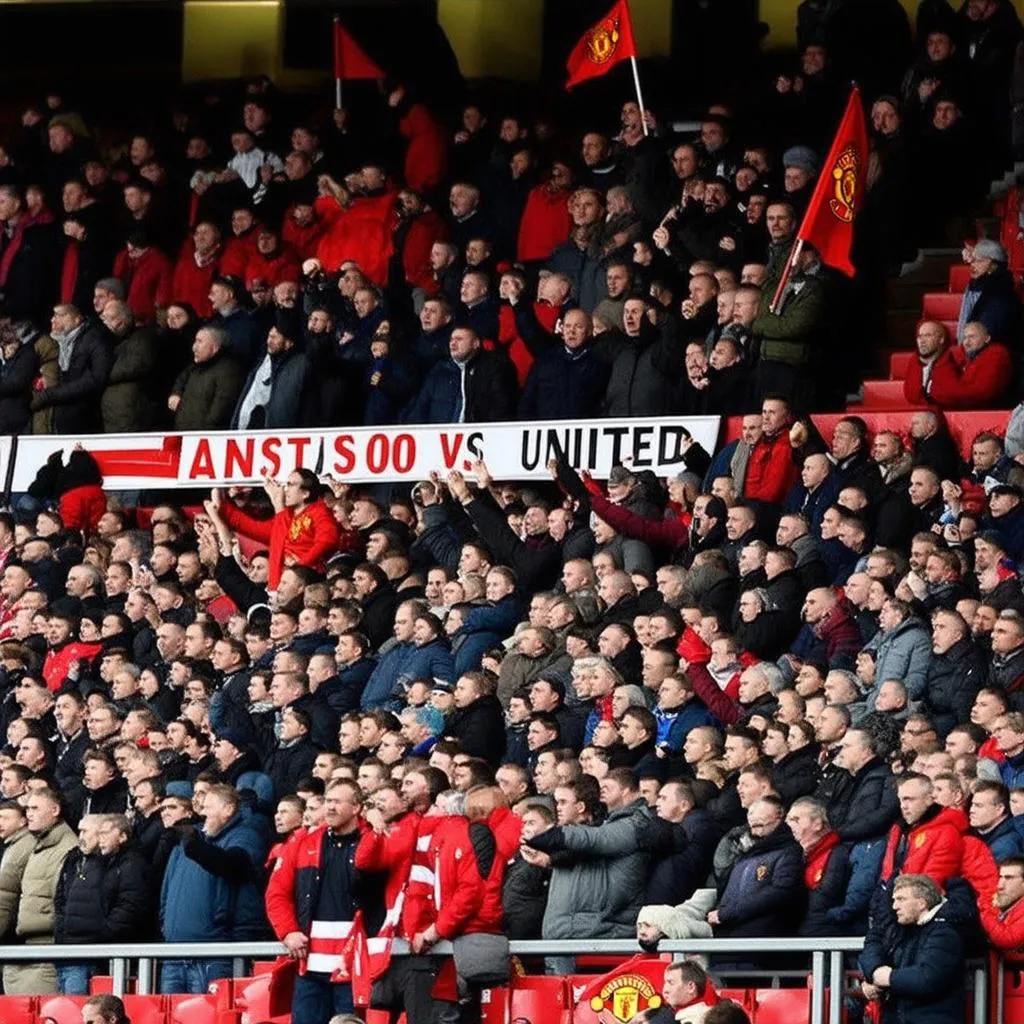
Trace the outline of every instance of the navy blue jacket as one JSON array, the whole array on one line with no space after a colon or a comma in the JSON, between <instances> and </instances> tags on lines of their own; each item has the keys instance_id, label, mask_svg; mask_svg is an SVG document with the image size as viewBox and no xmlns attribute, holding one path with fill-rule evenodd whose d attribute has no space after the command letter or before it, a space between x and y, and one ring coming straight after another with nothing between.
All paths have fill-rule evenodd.
<instances>
[{"instance_id":1,"label":"navy blue jacket","mask_svg":"<svg viewBox=\"0 0 1024 1024\"><path fill-rule=\"evenodd\" d=\"M870 931L859 959L865 976L868 980L879 966L893 967L887 999L882 1004L882 1023L887 1024L945 1024L965 1019L964 949L958 930L943 917L944 904L940 904L935 914L927 923L908 926L892 925L884 931Z\"/></svg>"},{"instance_id":2,"label":"navy blue jacket","mask_svg":"<svg viewBox=\"0 0 1024 1024\"><path fill-rule=\"evenodd\" d=\"M610 366L596 356L591 345L572 352L561 344L539 356L530 369L519 405L519 417L524 420L584 419L599 415L610 373Z\"/></svg>"},{"instance_id":3,"label":"navy blue jacket","mask_svg":"<svg viewBox=\"0 0 1024 1024\"><path fill-rule=\"evenodd\" d=\"M675 906L690 898L698 887L703 886L711 870L716 846L720 837L720 831L709 813L699 808L688 812L681 822L674 824L659 818L653 818L643 827L642 842L649 849L652 858L645 896L646 904Z\"/></svg>"},{"instance_id":4,"label":"navy blue jacket","mask_svg":"<svg viewBox=\"0 0 1024 1024\"><path fill-rule=\"evenodd\" d=\"M381 657L365 686L360 701L360 708L365 711L385 706L390 702L397 685L418 680L431 680L435 677L454 682L454 664L451 653L441 640L436 640L420 648L411 642L398 643Z\"/></svg>"}]
</instances>

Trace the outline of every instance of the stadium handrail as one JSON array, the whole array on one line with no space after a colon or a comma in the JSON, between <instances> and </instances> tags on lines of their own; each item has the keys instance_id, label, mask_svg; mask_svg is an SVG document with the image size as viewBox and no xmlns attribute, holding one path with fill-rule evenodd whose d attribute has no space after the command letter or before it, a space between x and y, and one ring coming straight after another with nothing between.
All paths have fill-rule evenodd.
<instances>
[{"instance_id":1,"label":"stadium handrail","mask_svg":"<svg viewBox=\"0 0 1024 1024\"><path fill-rule=\"evenodd\" d=\"M110 944L0 946L0 962L26 962L110 960L113 994L123 995L127 988L131 960L138 960L136 992L141 995L153 994L156 961L165 960L231 958L235 978L243 975L245 958L278 957L287 953L281 942L138 943L121 945L112 957ZM811 1024L841 1024L845 973L844 954L856 953L863 947L864 937L812 938L758 938L667 940L659 944L658 952L674 954L677 960L685 954L713 955L778 953L811 954ZM634 940L581 939L577 940L531 940L510 942L510 953L523 956L606 955L633 956L642 951ZM970 962L973 994L973 1024L988 1024L988 961ZM405 940L394 940L392 956L410 955L411 950ZM1001 984L997 988L994 1024L1002 1024ZM451 954L451 943L441 942L432 947L432 953ZM1001 976L1002 958L996 961Z\"/></svg>"}]
</instances>

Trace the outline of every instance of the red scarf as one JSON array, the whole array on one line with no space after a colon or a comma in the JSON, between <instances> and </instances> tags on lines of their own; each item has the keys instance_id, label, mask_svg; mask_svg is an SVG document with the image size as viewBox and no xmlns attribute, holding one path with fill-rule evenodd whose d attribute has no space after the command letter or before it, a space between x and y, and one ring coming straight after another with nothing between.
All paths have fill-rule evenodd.
<instances>
[{"instance_id":1,"label":"red scarf","mask_svg":"<svg viewBox=\"0 0 1024 1024\"><path fill-rule=\"evenodd\" d=\"M815 890L819 888L828 865L832 850L839 844L840 840L837 831L829 831L809 850L805 854L805 884L808 890Z\"/></svg>"}]
</instances>

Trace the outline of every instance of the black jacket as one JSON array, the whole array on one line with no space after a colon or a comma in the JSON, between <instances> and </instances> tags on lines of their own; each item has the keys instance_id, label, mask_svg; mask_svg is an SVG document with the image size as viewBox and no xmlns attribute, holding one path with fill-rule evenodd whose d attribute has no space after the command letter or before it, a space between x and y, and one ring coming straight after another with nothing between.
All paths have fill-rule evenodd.
<instances>
[{"instance_id":1,"label":"black jacket","mask_svg":"<svg viewBox=\"0 0 1024 1024\"><path fill-rule=\"evenodd\" d=\"M502 763L506 743L503 712L497 696L487 695L479 698L466 707L455 711L445 733L458 741L464 754L485 759L495 769Z\"/></svg>"},{"instance_id":2,"label":"black jacket","mask_svg":"<svg viewBox=\"0 0 1024 1024\"><path fill-rule=\"evenodd\" d=\"M599 415L610 372L608 364L597 356L590 345L572 352L563 344L540 354L530 370L519 405L519 418L526 420L546 420L590 418Z\"/></svg>"},{"instance_id":3,"label":"black jacket","mask_svg":"<svg viewBox=\"0 0 1024 1024\"><path fill-rule=\"evenodd\" d=\"M829 805L829 814L832 825L846 844L884 837L898 816L899 807L894 777L888 766L881 759L875 758L861 769L837 794L835 803Z\"/></svg>"},{"instance_id":4,"label":"black jacket","mask_svg":"<svg viewBox=\"0 0 1024 1024\"><path fill-rule=\"evenodd\" d=\"M104 327L85 320L75 340L68 368L60 372L60 381L56 386L36 393L32 402L33 411L52 407L54 433L90 433L101 429L100 401L108 380L113 361L113 350Z\"/></svg>"},{"instance_id":5,"label":"black jacket","mask_svg":"<svg viewBox=\"0 0 1024 1024\"><path fill-rule=\"evenodd\" d=\"M925 700L933 723L940 739L944 739L955 726L969 721L971 708L978 691L985 684L987 672L984 656L970 638L962 638L943 654L933 654L929 662L926 683Z\"/></svg>"},{"instance_id":6,"label":"black jacket","mask_svg":"<svg viewBox=\"0 0 1024 1024\"><path fill-rule=\"evenodd\" d=\"M540 939L551 873L550 869L539 868L527 863L518 853L506 868L503 884L502 895L504 914L504 932L511 941Z\"/></svg>"},{"instance_id":7,"label":"black jacket","mask_svg":"<svg viewBox=\"0 0 1024 1024\"><path fill-rule=\"evenodd\" d=\"M656 817L645 823L641 843L651 851L650 872L646 888L645 903L660 905L677 905L690 898L698 887L703 886L711 870L715 849L721 833L710 814L702 809L693 809L680 822L675 824Z\"/></svg>"},{"instance_id":8,"label":"black jacket","mask_svg":"<svg viewBox=\"0 0 1024 1024\"><path fill-rule=\"evenodd\" d=\"M788 754L775 764L772 770L772 776L774 786L787 808L796 798L813 795L819 780L819 774L817 761L818 749L817 744L811 744Z\"/></svg>"},{"instance_id":9,"label":"black jacket","mask_svg":"<svg viewBox=\"0 0 1024 1024\"><path fill-rule=\"evenodd\" d=\"M299 781L309 775L317 755L317 749L307 737L289 746L278 746L267 761L266 770L273 783L275 801L295 792Z\"/></svg>"},{"instance_id":10,"label":"black jacket","mask_svg":"<svg viewBox=\"0 0 1024 1024\"><path fill-rule=\"evenodd\" d=\"M39 372L39 360L33 345L30 343L21 345L13 357L0 366L0 432L13 434L28 433L30 422L30 403L32 395L32 385Z\"/></svg>"},{"instance_id":11,"label":"black jacket","mask_svg":"<svg viewBox=\"0 0 1024 1024\"><path fill-rule=\"evenodd\" d=\"M25 318L44 322L58 294L62 250L57 226L51 222L24 227L19 244L16 235L8 239L4 230L0 229L0 259L10 246L18 243L18 249L11 262L7 277L0 291L0 296L7 311L14 320Z\"/></svg>"},{"instance_id":12,"label":"black jacket","mask_svg":"<svg viewBox=\"0 0 1024 1024\"><path fill-rule=\"evenodd\" d=\"M86 855L76 848L65 859L58 879L55 900L55 942L62 943L114 942L138 941L146 937L148 915L152 909L152 893L149 886L151 873L144 859L132 847L126 847L108 857L97 853Z\"/></svg>"}]
</instances>

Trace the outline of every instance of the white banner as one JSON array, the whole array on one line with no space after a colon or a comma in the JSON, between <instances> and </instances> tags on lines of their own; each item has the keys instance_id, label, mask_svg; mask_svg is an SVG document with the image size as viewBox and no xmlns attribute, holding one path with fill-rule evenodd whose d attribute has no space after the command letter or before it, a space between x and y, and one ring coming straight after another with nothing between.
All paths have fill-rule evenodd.
<instances>
[{"instance_id":1,"label":"white banner","mask_svg":"<svg viewBox=\"0 0 1024 1024\"><path fill-rule=\"evenodd\" d=\"M561 444L572 464L604 479L614 464L625 463L635 470L649 469L659 475L674 474L684 469L682 443L688 433L710 453L717 447L719 417L633 419L346 428L342 429L119 435L80 437L35 436L19 438L16 456L13 491L25 491L44 462L57 449L67 454L79 443L99 460L107 490L166 489L256 483L266 474L280 479L296 468L304 468L351 483L390 483L425 479L434 469L444 474L455 468L470 475L473 461L482 457L496 480L520 480L548 478L547 463L553 456L553 443Z\"/></svg>"}]
</instances>

